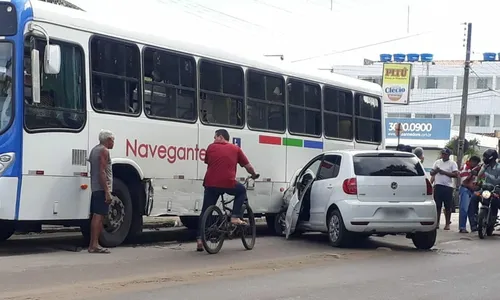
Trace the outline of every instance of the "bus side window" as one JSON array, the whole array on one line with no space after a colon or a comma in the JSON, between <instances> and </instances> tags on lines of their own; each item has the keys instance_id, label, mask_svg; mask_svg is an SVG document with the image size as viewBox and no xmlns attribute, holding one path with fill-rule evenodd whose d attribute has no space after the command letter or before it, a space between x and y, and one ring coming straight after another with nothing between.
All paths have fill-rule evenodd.
<instances>
[{"instance_id":1,"label":"bus side window","mask_svg":"<svg viewBox=\"0 0 500 300\"><path fill-rule=\"evenodd\" d=\"M382 128L381 101L380 99L359 94L357 94L355 98L355 120L356 140L363 142L374 143L380 143L382 140Z\"/></svg>"},{"instance_id":2,"label":"bus side window","mask_svg":"<svg viewBox=\"0 0 500 300\"><path fill-rule=\"evenodd\" d=\"M32 89L30 63L30 52L33 47L39 50L40 57L44 57L45 41L32 37L27 37L24 56L25 62L24 78L25 104L25 126L28 131L66 130L73 131L78 131L84 127L86 122L84 74L84 65L83 50L77 45L65 42L60 42L51 38L51 44L56 44L60 46L62 63L60 73L55 75L46 74L43 69L43 63L40 67L41 77L41 102L36 104L32 102L32 97L31 93Z\"/></svg>"},{"instance_id":3,"label":"bus side window","mask_svg":"<svg viewBox=\"0 0 500 300\"><path fill-rule=\"evenodd\" d=\"M194 58L186 55L176 54L161 50L147 47L143 52L144 78L144 103L146 115L151 118L169 119L181 121L193 122L197 119L196 90L196 63Z\"/></svg>"},{"instance_id":4,"label":"bus side window","mask_svg":"<svg viewBox=\"0 0 500 300\"><path fill-rule=\"evenodd\" d=\"M320 136L322 132L321 105L321 90L319 85L306 83L292 78L288 83L289 97L289 101L288 105L289 109L288 115L289 113L288 120L295 120L289 124L289 129L291 133L302 135L307 135Z\"/></svg>"},{"instance_id":5,"label":"bus side window","mask_svg":"<svg viewBox=\"0 0 500 300\"><path fill-rule=\"evenodd\" d=\"M244 102L244 86L243 71L241 67L226 65L210 61L202 60L200 64L200 96L202 117L201 120L204 124L223 125L240 128L244 126L245 117Z\"/></svg>"},{"instance_id":6,"label":"bus side window","mask_svg":"<svg viewBox=\"0 0 500 300\"><path fill-rule=\"evenodd\" d=\"M265 74L255 70L248 70L247 75L247 105L248 125L251 129L284 132L286 128L285 117L285 96L284 89L285 83L282 76Z\"/></svg>"},{"instance_id":7,"label":"bus side window","mask_svg":"<svg viewBox=\"0 0 500 300\"><path fill-rule=\"evenodd\" d=\"M324 126L324 135L329 138L349 140L353 140L353 96L352 92L344 91L331 87L325 86L323 90L323 106L324 110L323 114Z\"/></svg>"},{"instance_id":8,"label":"bus side window","mask_svg":"<svg viewBox=\"0 0 500 300\"><path fill-rule=\"evenodd\" d=\"M91 41L92 98L92 104L95 110L99 112L116 113L137 116L141 113L141 94L143 93L138 92L140 87L139 81L140 77L140 57L139 48L135 44L94 36Z\"/></svg>"}]
</instances>

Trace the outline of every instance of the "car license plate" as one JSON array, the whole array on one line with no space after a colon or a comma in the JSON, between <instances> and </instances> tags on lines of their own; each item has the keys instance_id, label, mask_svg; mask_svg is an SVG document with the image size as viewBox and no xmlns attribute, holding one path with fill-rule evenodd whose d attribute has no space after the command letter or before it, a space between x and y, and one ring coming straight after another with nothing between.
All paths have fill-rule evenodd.
<instances>
[{"instance_id":1,"label":"car license plate","mask_svg":"<svg viewBox=\"0 0 500 300\"><path fill-rule=\"evenodd\" d=\"M391 208L387 208L385 211L386 216L391 217L401 217L405 214L405 210L403 209Z\"/></svg>"}]
</instances>

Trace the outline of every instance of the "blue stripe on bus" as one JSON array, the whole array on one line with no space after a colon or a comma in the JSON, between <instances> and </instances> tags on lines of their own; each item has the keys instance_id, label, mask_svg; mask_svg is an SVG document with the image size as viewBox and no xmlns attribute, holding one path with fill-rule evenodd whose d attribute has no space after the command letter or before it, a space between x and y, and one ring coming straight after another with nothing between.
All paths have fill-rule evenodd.
<instances>
[{"instance_id":1,"label":"blue stripe on bus","mask_svg":"<svg viewBox=\"0 0 500 300\"><path fill-rule=\"evenodd\" d=\"M321 149L322 151L323 147L323 142L319 141L304 140L303 147L306 148Z\"/></svg>"}]
</instances>

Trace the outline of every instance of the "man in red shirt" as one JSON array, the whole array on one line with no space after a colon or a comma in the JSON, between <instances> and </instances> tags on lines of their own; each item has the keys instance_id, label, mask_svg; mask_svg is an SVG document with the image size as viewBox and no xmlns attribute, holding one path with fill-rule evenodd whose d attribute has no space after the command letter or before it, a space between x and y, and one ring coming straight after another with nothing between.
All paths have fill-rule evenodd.
<instances>
[{"instance_id":1,"label":"man in red shirt","mask_svg":"<svg viewBox=\"0 0 500 300\"><path fill-rule=\"evenodd\" d=\"M254 169L240 147L228 142L230 138L228 131L224 129L220 129L215 132L214 142L208 146L206 151L205 162L208 165L203 184L205 188L202 210L200 216L207 210L209 206L216 204L219 197L224 193L235 196L233 204L233 210L231 219L231 223L237 225L247 225L241 218L241 212L243 204L246 199L246 189L244 185L236 181L236 172L238 164L247 170L254 180L259 176ZM197 242L197 251L203 251L200 233L198 231Z\"/></svg>"}]
</instances>

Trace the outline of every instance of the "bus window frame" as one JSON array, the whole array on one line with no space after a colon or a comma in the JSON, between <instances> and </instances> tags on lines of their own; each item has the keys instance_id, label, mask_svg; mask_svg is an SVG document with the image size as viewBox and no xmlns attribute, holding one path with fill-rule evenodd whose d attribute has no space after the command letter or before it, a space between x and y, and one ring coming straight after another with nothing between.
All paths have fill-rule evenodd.
<instances>
[{"instance_id":1,"label":"bus window frame","mask_svg":"<svg viewBox=\"0 0 500 300\"><path fill-rule=\"evenodd\" d=\"M143 107L143 83L141 79L142 75L142 64L141 49L138 43L131 41L110 36L102 34L94 34L89 38L88 47L88 53L89 61L88 65L89 69L89 96L90 104L94 112L101 114L114 115L136 118L138 118L142 115ZM130 113L102 110L96 109L93 99L93 79L92 58L92 42L95 38L99 38L110 41L127 44L133 46L137 48L139 57L138 62L139 60L138 85L138 97L137 101L139 106L138 108L138 112L134 114ZM129 77L121 76L110 74L108 74L109 78L116 78L120 77L131 78Z\"/></svg>"},{"instance_id":2,"label":"bus window frame","mask_svg":"<svg viewBox=\"0 0 500 300\"><path fill-rule=\"evenodd\" d=\"M16 71L17 63L15 44L12 40L5 39L1 42L11 44L12 58L12 64L11 68L12 72L11 104L11 115L10 119L5 128L0 130L0 135L2 135L8 131L13 125L16 115L17 111L16 106L19 99L16 98L17 94L16 89L18 84L16 78L18 72ZM24 83L23 81L22 86L24 90ZM24 99L23 102L23 112L24 110ZM23 45L24 48L24 42Z\"/></svg>"},{"instance_id":3,"label":"bus window frame","mask_svg":"<svg viewBox=\"0 0 500 300\"><path fill-rule=\"evenodd\" d=\"M383 129L384 123L384 119L383 104L380 96L374 95L372 94L355 91L354 92L354 103L353 101L354 107L353 113L354 119L354 139L356 143L374 145L381 145L383 142L385 138L384 133L383 135L384 127ZM365 120L376 121L376 119L361 117L357 116L355 111L357 98L359 96L365 96L377 99L380 109L380 120L381 130L380 135L381 133L381 138L380 142L374 142L358 140L356 132L357 132L357 118L360 118Z\"/></svg>"},{"instance_id":4,"label":"bus window frame","mask_svg":"<svg viewBox=\"0 0 500 300\"><path fill-rule=\"evenodd\" d=\"M206 126L219 127L224 127L238 129L244 129L246 125L246 91L245 84L246 78L245 71L245 67L239 64L235 64L224 62L219 60L202 57L199 57L197 64L197 74L198 82L197 86L198 110L198 118L200 121L200 123ZM240 69L242 73L243 81L243 93L242 97L243 111L243 116L242 114L243 121L241 126L217 123L209 123L202 121L202 115L200 112L202 105L201 93L211 93L218 96L225 95L230 95L201 89L201 65L203 61L217 64L221 66L231 67ZM240 96L232 95L231 96L239 97Z\"/></svg>"},{"instance_id":5,"label":"bus window frame","mask_svg":"<svg viewBox=\"0 0 500 300\"><path fill-rule=\"evenodd\" d=\"M287 97L287 79L285 75L277 73L266 71L260 69L247 67L245 71L245 106L246 122L247 126L250 131L263 132L273 133L280 134L285 134L288 129L288 120ZM285 127L284 130L280 131L265 129L260 129L251 127L248 122L248 103L249 99L248 86L248 72L253 72L262 75L275 77L283 80L283 87L284 91L283 102ZM259 99L255 99L260 103L265 104L270 101L263 100ZM250 101L254 100L253 97Z\"/></svg>"},{"instance_id":6,"label":"bus window frame","mask_svg":"<svg viewBox=\"0 0 500 300\"><path fill-rule=\"evenodd\" d=\"M24 72L23 75L23 80L22 84L23 92L23 126L25 131L30 134L52 132L57 132L78 133L82 132L86 128L88 121L87 102L86 75L87 77L86 69L87 65L85 59L85 52L84 47L80 43L59 38L50 37L51 45L53 40L58 44L64 44L76 47L81 51L82 59L82 92L83 106L82 108L84 116L84 121L79 129L75 130L70 129L66 128L57 128L29 129L26 125L25 109L27 104L24 100ZM44 38L37 35L32 34L28 33L23 38L23 54L24 51L26 39L33 37L38 41L45 43ZM23 56L24 59L24 53ZM24 65L23 68L24 71Z\"/></svg>"},{"instance_id":7,"label":"bus window frame","mask_svg":"<svg viewBox=\"0 0 500 300\"><path fill-rule=\"evenodd\" d=\"M296 133L291 131L289 126L290 122L287 122L287 130L288 134L295 136L305 137L322 138L323 136L323 129L324 125L323 118L323 105L322 84L311 80L303 79L298 77L292 76L288 76L285 83L286 95L286 104L287 120L289 120L289 116L290 102L289 103L290 96L290 92L288 88L288 84L289 84L291 80L298 81L304 84L304 83L312 85L317 85L320 90L320 106L321 106L319 110L321 118L321 132L319 135L315 135L304 133ZM307 108L304 103L302 109L307 110L307 109L315 111L316 109ZM305 100L305 94L304 96L304 102ZM294 106L296 105L291 104ZM305 119L304 122L305 125Z\"/></svg>"},{"instance_id":8,"label":"bus window frame","mask_svg":"<svg viewBox=\"0 0 500 300\"><path fill-rule=\"evenodd\" d=\"M346 88L342 88L334 86L335 85L324 84L322 90L322 114L323 130L323 134L324 138L330 140L334 140L348 142L353 142L355 139L355 92L352 90ZM325 128L325 120L324 115L325 113L330 114L345 116L346 115L336 112L326 111L324 103L325 99L324 95L327 88L332 89L343 92L350 93L352 97L352 113L351 117L352 127L352 139L345 139L327 136Z\"/></svg>"},{"instance_id":9,"label":"bus window frame","mask_svg":"<svg viewBox=\"0 0 500 300\"><path fill-rule=\"evenodd\" d=\"M141 69L142 101L142 108L147 119L167 121L191 124L197 123L199 116L199 84L198 63L195 55L190 54L171 50L155 46L149 45L143 45L140 55L141 55ZM180 119L167 117L156 116L152 116L146 112L145 107L145 85L144 81L145 75L145 67L144 54L147 49L153 49L158 51L162 51L172 55L176 55L179 57L191 58L194 63L195 80L195 84L193 89L195 94L194 100L195 108L195 114L193 120ZM159 86L178 89L180 86L168 84L159 84ZM185 88L187 90L191 88Z\"/></svg>"}]
</instances>

